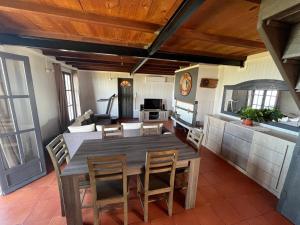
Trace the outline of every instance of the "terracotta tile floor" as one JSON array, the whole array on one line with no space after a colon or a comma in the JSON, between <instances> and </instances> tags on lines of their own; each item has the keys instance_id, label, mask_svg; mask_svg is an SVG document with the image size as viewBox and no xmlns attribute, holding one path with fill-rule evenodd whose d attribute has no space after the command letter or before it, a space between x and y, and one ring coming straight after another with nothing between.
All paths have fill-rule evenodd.
<instances>
[{"instance_id":1,"label":"terracotta tile floor","mask_svg":"<svg viewBox=\"0 0 300 225\"><path fill-rule=\"evenodd\" d=\"M167 217L165 203L161 202L151 203L149 212L150 220L149 224L156 225L286 225L291 224L275 210L277 199L271 194L203 147L201 151L202 157L196 203L196 208L190 210L186 210L182 207L184 200L184 194L179 192L175 194L174 213L173 217ZM54 172L15 192L6 196L0 198L0 225L62 225L66 224L65 218L60 216L60 210L59 197L56 180ZM133 188L129 202L129 224L143 224L142 217L142 209ZM122 224L123 219L122 208L111 211L101 213L101 224L106 225L115 225ZM84 225L93 225L93 213L91 209L82 209ZM180 131L176 131L177 135L182 138ZM89 194L85 200L89 202ZM132 184L134 187L134 182L132 179Z\"/></svg>"}]
</instances>

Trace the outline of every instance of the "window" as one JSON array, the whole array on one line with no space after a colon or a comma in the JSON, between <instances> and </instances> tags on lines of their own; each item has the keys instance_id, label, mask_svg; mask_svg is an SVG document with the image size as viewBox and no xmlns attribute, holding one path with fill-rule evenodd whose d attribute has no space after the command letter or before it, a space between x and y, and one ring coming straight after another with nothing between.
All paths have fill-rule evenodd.
<instances>
[{"instance_id":1,"label":"window","mask_svg":"<svg viewBox=\"0 0 300 225\"><path fill-rule=\"evenodd\" d=\"M264 95L264 90L255 90L254 93L252 104L252 108L257 109L261 109L262 107Z\"/></svg>"},{"instance_id":2,"label":"window","mask_svg":"<svg viewBox=\"0 0 300 225\"><path fill-rule=\"evenodd\" d=\"M277 90L255 90L253 94L252 107L253 108L257 109L268 108L266 109L271 109L275 108L277 100L278 92Z\"/></svg>"},{"instance_id":3,"label":"window","mask_svg":"<svg viewBox=\"0 0 300 225\"><path fill-rule=\"evenodd\" d=\"M67 103L67 107L69 118L70 121L74 120L76 115L76 105L74 100L75 100L74 94L73 81L72 77L70 73L63 72L65 87L66 97Z\"/></svg>"},{"instance_id":4,"label":"window","mask_svg":"<svg viewBox=\"0 0 300 225\"><path fill-rule=\"evenodd\" d=\"M277 90L267 90L266 93L264 104L264 108L273 109L276 105L277 98L278 92Z\"/></svg>"}]
</instances>

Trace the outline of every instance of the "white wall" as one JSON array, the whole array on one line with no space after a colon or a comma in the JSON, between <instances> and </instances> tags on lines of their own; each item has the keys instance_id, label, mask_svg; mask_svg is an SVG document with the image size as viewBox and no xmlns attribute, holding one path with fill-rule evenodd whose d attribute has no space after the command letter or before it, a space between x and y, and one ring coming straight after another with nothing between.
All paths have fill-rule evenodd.
<instances>
[{"instance_id":1,"label":"white wall","mask_svg":"<svg viewBox=\"0 0 300 225\"><path fill-rule=\"evenodd\" d=\"M144 103L144 98L159 98L163 99L168 109L172 109L173 90L174 82L150 82L146 80L146 76L154 76L152 75L140 74L136 74L132 77L127 73L113 72L91 71L79 71L78 75L79 79L79 86L81 106L83 112L91 108L91 109L100 114L105 113L107 105L107 102L95 102L99 99L107 98L114 94L118 94L118 78L133 78L133 88L134 98L133 103L134 117L138 117L140 105ZM118 116L118 101L119 100L115 99L111 112L112 116Z\"/></svg>"},{"instance_id":2,"label":"white wall","mask_svg":"<svg viewBox=\"0 0 300 225\"><path fill-rule=\"evenodd\" d=\"M214 109L214 113L220 113L221 111L222 100L224 85L232 85L246 81L250 80L261 79L273 79L282 80L281 74L279 72L273 60L268 52L256 54L248 57L244 68L242 68L231 66L219 66L219 70L218 79L219 77L218 86L216 92Z\"/></svg>"},{"instance_id":3,"label":"white wall","mask_svg":"<svg viewBox=\"0 0 300 225\"><path fill-rule=\"evenodd\" d=\"M202 78L205 78L218 79L218 66L214 65L199 65L198 76L197 85L196 100L198 101L197 118L196 120L202 122L204 121L204 118L206 114L212 114L214 110L215 100L216 88L206 88L200 87L200 83Z\"/></svg>"},{"instance_id":4,"label":"white wall","mask_svg":"<svg viewBox=\"0 0 300 225\"><path fill-rule=\"evenodd\" d=\"M39 51L23 47L0 45L0 51L29 57L30 64L36 101L39 120L40 125L42 134L42 139L46 140L58 134L59 132L58 109L58 99L57 97L55 80L52 65L53 59L42 55ZM62 70L70 72L70 68L62 63ZM46 72L46 68L52 70L51 72Z\"/></svg>"}]
</instances>

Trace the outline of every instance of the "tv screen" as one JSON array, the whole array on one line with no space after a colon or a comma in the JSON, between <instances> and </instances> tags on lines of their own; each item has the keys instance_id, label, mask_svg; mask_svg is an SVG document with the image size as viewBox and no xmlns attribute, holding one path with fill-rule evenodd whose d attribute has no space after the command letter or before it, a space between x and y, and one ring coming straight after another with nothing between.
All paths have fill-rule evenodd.
<instances>
[{"instance_id":1,"label":"tv screen","mask_svg":"<svg viewBox=\"0 0 300 225\"><path fill-rule=\"evenodd\" d=\"M144 99L144 109L162 109L162 99Z\"/></svg>"}]
</instances>

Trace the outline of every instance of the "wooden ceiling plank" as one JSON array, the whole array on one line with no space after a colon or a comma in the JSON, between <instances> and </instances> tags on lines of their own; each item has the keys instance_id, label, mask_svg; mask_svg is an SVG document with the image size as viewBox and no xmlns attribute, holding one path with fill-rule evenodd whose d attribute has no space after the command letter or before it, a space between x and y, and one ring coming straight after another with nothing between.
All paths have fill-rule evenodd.
<instances>
[{"instance_id":1,"label":"wooden ceiling plank","mask_svg":"<svg viewBox=\"0 0 300 225\"><path fill-rule=\"evenodd\" d=\"M153 33L161 28L160 24L151 23L142 21L131 20L124 18L112 17L100 15L89 13L81 13L77 11L48 6L44 6L40 4L32 3L28 4L26 1L14 0L0 0L0 10L5 11L12 12L10 11L27 12L56 17L61 17L65 19L69 19L81 22L85 22L107 26L112 26L118 28L127 29L144 32Z\"/></svg>"},{"instance_id":2,"label":"wooden ceiling plank","mask_svg":"<svg viewBox=\"0 0 300 225\"><path fill-rule=\"evenodd\" d=\"M174 35L181 38L190 39L204 41L205 41L232 46L247 48L252 48L257 49L257 48L261 49L265 49L265 46L263 42L255 41L251 40L247 40L239 38L221 35L211 34L202 32L195 30L184 28L180 29L181 30Z\"/></svg>"},{"instance_id":3,"label":"wooden ceiling plank","mask_svg":"<svg viewBox=\"0 0 300 225\"><path fill-rule=\"evenodd\" d=\"M158 35L148 48L148 57L142 60L142 61L135 65L131 73L133 74L141 68L146 62L149 58L150 56L154 55L167 40L178 30L183 23L187 21L187 20L199 6L203 4L203 0L187 0L182 2L182 3L166 24Z\"/></svg>"}]
</instances>

